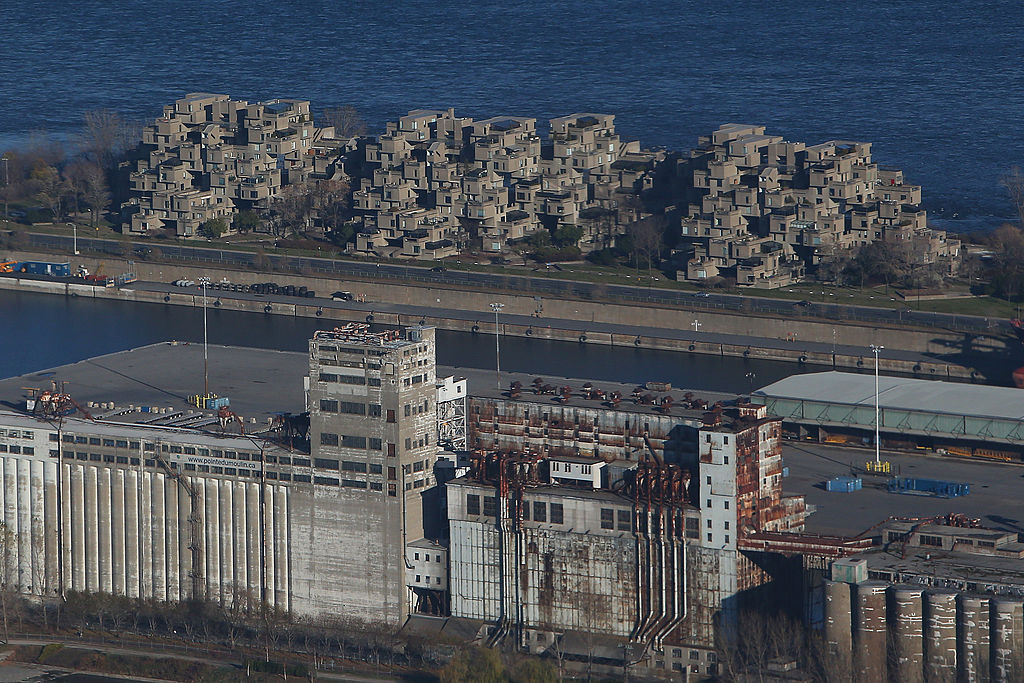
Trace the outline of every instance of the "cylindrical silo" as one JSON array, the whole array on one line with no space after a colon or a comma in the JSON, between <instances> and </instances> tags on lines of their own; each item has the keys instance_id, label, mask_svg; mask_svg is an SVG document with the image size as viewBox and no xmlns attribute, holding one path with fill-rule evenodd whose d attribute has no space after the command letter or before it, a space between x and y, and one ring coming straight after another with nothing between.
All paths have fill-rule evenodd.
<instances>
[{"instance_id":1,"label":"cylindrical silo","mask_svg":"<svg viewBox=\"0 0 1024 683\"><path fill-rule=\"evenodd\" d=\"M860 680L865 682L884 681L886 677L886 660L887 656L886 645L886 591L888 584L881 581L868 581L857 585L857 605L854 650L854 664Z\"/></svg>"},{"instance_id":2,"label":"cylindrical silo","mask_svg":"<svg viewBox=\"0 0 1024 683\"><path fill-rule=\"evenodd\" d=\"M957 656L956 621L957 615L956 600L957 592L949 590L930 590L925 595L925 640L926 680L945 683L956 680L957 670Z\"/></svg>"},{"instance_id":3,"label":"cylindrical silo","mask_svg":"<svg viewBox=\"0 0 1024 683\"><path fill-rule=\"evenodd\" d=\"M1014 681L1019 681L1024 672L1022 668L1022 618L1024 618L1024 610L1020 601L1006 598L996 598L991 601L990 623L991 629L991 645L990 656L992 664L992 681L999 683Z\"/></svg>"},{"instance_id":4,"label":"cylindrical silo","mask_svg":"<svg viewBox=\"0 0 1024 683\"><path fill-rule=\"evenodd\" d=\"M890 663L896 669L893 673L896 680L902 683L921 683L923 679L923 588L910 586L896 586L891 591L891 600L889 610L889 621L892 626L892 637L890 641Z\"/></svg>"},{"instance_id":5,"label":"cylindrical silo","mask_svg":"<svg viewBox=\"0 0 1024 683\"><path fill-rule=\"evenodd\" d=\"M958 633L959 650L958 655L961 672L961 680L982 683L988 680L989 674L989 597L977 595L961 595L959 600Z\"/></svg>"},{"instance_id":6,"label":"cylindrical silo","mask_svg":"<svg viewBox=\"0 0 1024 683\"><path fill-rule=\"evenodd\" d=\"M843 582L824 581L825 601L825 637L831 651L838 655L844 656L848 658L852 655L852 617L851 588L850 584Z\"/></svg>"}]
</instances>

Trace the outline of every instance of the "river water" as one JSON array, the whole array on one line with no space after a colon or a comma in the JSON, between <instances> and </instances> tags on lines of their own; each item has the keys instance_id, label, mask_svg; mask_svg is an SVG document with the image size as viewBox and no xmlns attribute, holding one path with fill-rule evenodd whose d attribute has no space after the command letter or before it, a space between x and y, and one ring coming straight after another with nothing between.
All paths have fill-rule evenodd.
<instances>
[{"instance_id":1,"label":"river water","mask_svg":"<svg viewBox=\"0 0 1024 683\"><path fill-rule=\"evenodd\" d=\"M259 0L221 4L159 0L55 0L40 2L0 1L0 74L4 106L0 108L0 149L23 142L35 130L72 138L86 111L106 107L140 120L159 116L162 106L190 91L224 92L249 101L285 96L310 99L315 113L330 105L351 104L361 111L373 133L411 108L452 106L467 116L525 115L546 119L581 111L614 112L621 133L646 145L685 151L721 123L763 123L771 132L811 144L834 138L872 141L877 161L905 169L908 178L924 186L925 208L954 230L988 227L1012 212L997 179L1011 166L1024 164L1020 116L1024 108L1024 13L1019 0L984 2L862 0L855 3L655 0L649 2L553 0L369 3L313 0L299 4Z\"/></svg>"},{"instance_id":2,"label":"river water","mask_svg":"<svg viewBox=\"0 0 1024 683\"><path fill-rule=\"evenodd\" d=\"M28 292L0 291L0 320L5 324L0 339L0 377L9 377L166 340L202 342L202 311L178 306L76 298ZM745 392L803 370L798 364L688 354L629 347L611 347L505 336L501 340L501 369L550 377L566 377L637 383L652 380L671 382L674 386L720 392ZM337 324L320 319L265 315L209 308L208 313L209 343L304 352L314 331ZM495 354L493 335L437 331L437 363L448 366L493 369Z\"/></svg>"}]
</instances>

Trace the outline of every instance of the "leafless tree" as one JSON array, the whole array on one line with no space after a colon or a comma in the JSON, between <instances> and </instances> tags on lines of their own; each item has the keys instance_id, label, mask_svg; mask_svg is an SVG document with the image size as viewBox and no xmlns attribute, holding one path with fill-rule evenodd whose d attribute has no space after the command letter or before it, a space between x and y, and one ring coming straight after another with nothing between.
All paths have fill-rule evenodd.
<instances>
[{"instance_id":1,"label":"leafless tree","mask_svg":"<svg viewBox=\"0 0 1024 683\"><path fill-rule=\"evenodd\" d=\"M125 120L119 113L106 109L86 111L83 116L82 149L87 158L105 169L112 168L119 157L136 143L141 136L137 126Z\"/></svg>"},{"instance_id":2,"label":"leafless tree","mask_svg":"<svg viewBox=\"0 0 1024 683\"><path fill-rule=\"evenodd\" d=\"M660 253L663 235L666 223L664 216L652 215L633 222L627 226L627 235L631 238L635 261L639 266L639 255L645 256L648 264L648 270L651 270L653 257Z\"/></svg>"},{"instance_id":3,"label":"leafless tree","mask_svg":"<svg viewBox=\"0 0 1024 683\"><path fill-rule=\"evenodd\" d=\"M1012 204L1017 214L1021 227L1024 228L1024 174L1019 167L1014 167L1000 179L1000 183L1007 191Z\"/></svg>"},{"instance_id":4,"label":"leafless tree","mask_svg":"<svg viewBox=\"0 0 1024 683\"><path fill-rule=\"evenodd\" d=\"M340 138L347 138L365 134L367 129L365 122L354 107L350 105L328 108L323 111L322 118L325 126L333 126L335 130L335 135Z\"/></svg>"},{"instance_id":5,"label":"leafless tree","mask_svg":"<svg viewBox=\"0 0 1024 683\"><path fill-rule=\"evenodd\" d=\"M90 210L90 225L96 228L100 213L106 208L110 201L111 196L108 190L105 173L98 165L90 164L85 170L85 182L83 192L83 197Z\"/></svg>"}]
</instances>

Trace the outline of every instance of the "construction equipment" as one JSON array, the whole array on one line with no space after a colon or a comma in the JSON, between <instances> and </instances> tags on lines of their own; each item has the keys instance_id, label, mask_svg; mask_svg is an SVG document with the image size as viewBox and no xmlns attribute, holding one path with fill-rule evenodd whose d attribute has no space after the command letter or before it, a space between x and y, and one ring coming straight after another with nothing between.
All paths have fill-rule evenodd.
<instances>
[{"instance_id":1,"label":"construction equipment","mask_svg":"<svg viewBox=\"0 0 1024 683\"><path fill-rule=\"evenodd\" d=\"M204 395L202 394L189 395L188 400L189 404L205 410L217 410L230 406L230 401L228 397L219 397L217 394L209 393Z\"/></svg>"},{"instance_id":2,"label":"construction equipment","mask_svg":"<svg viewBox=\"0 0 1024 683\"><path fill-rule=\"evenodd\" d=\"M866 473L878 475L889 475L891 472L891 465L889 461L881 461L877 462L873 461L866 461L865 468Z\"/></svg>"},{"instance_id":3,"label":"construction equipment","mask_svg":"<svg viewBox=\"0 0 1024 683\"><path fill-rule=\"evenodd\" d=\"M241 417L236 414L226 406L218 408L217 416L222 430L227 430L227 425L234 421L238 422L239 427L239 433L243 435L245 434L244 422Z\"/></svg>"},{"instance_id":4,"label":"construction equipment","mask_svg":"<svg viewBox=\"0 0 1024 683\"><path fill-rule=\"evenodd\" d=\"M54 381L52 390L42 390L32 387L23 387L30 395L26 400L26 410L34 415L46 418L66 416L78 411L87 419L94 420L93 416L73 399L64 389L63 383L59 389Z\"/></svg>"}]
</instances>

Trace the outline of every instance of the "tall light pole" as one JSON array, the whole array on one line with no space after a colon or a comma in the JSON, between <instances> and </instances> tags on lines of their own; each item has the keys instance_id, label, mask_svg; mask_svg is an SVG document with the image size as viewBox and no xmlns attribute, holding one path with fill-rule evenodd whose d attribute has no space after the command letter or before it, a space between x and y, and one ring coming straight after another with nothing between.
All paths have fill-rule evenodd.
<instances>
[{"instance_id":1,"label":"tall light pole","mask_svg":"<svg viewBox=\"0 0 1024 683\"><path fill-rule=\"evenodd\" d=\"M71 223L72 228L73 226L73 255L79 255L79 251L77 247L77 224Z\"/></svg>"},{"instance_id":2,"label":"tall light pole","mask_svg":"<svg viewBox=\"0 0 1024 683\"><path fill-rule=\"evenodd\" d=\"M203 300L203 321L204 343L203 349L204 351L204 384L203 407L205 410L206 404L206 400L209 396L208 381L208 357L207 312L207 287L210 283L210 279L205 276L199 278L198 282L202 290Z\"/></svg>"},{"instance_id":3,"label":"tall light pole","mask_svg":"<svg viewBox=\"0 0 1024 683\"><path fill-rule=\"evenodd\" d=\"M875 434L876 466L880 466L880 449L879 400L879 355L884 346L871 344L870 347L875 357Z\"/></svg>"},{"instance_id":4,"label":"tall light pole","mask_svg":"<svg viewBox=\"0 0 1024 683\"><path fill-rule=\"evenodd\" d=\"M504 308L504 304L500 303L491 303L490 306L495 316L495 335L496 357L496 378L497 388L500 394L501 389L500 368L500 341L498 314Z\"/></svg>"}]
</instances>

